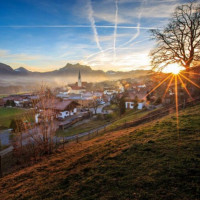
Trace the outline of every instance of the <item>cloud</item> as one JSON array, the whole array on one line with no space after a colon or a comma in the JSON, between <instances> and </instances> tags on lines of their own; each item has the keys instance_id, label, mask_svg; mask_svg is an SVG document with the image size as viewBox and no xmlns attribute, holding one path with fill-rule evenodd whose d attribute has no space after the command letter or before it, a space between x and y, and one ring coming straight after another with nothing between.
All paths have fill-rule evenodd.
<instances>
[{"instance_id":1,"label":"cloud","mask_svg":"<svg viewBox=\"0 0 200 200\"><path fill-rule=\"evenodd\" d=\"M14 28L18 29L23 28L93 28L93 26L89 25L2 25L4 26L0 26L0 28ZM125 25L127 26L122 25L118 25L118 29L138 29L138 28L137 26L133 26ZM99 28L112 29L116 26L112 25L95 25L95 28ZM160 27L143 26L141 27L139 27L141 29L146 30L159 28Z\"/></svg>"},{"instance_id":2,"label":"cloud","mask_svg":"<svg viewBox=\"0 0 200 200\"><path fill-rule=\"evenodd\" d=\"M147 3L146 6L143 7L142 16L144 18L169 18L170 16L173 12L177 5L179 4L178 1L174 0L164 1L152 0L152 1ZM125 8L127 9L123 11L126 12L126 15L132 18L137 17L137 8L133 9Z\"/></svg>"},{"instance_id":3,"label":"cloud","mask_svg":"<svg viewBox=\"0 0 200 200\"><path fill-rule=\"evenodd\" d=\"M42 59L42 58L44 58L39 55L31 55L23 53L15 54L10 53L10 51L6 50L0 50L0 57L3 61L3 59L8 59L18 61L30 61Z\"/></svg>"},{"instance_id":4,"label":"cloud","mask_svg":"<svg viewBox=\"0 0 200 200\"><path fill-rule=\"evenodd\" d=\"M115 5L116 9L115 14L115 24L114 28L113 43L113 61L115 64L116 56L116 48L115 50L116 46L116 42L117 32L118 18L118 0L115 0Z\"/></svg>"},{"instance_id":5,"label":"cloud","mask_svg":"<svg viewBox=\"0 0 200 200\"><path fill-rule=\"evenodd\" d=\"M93 11L92 7L91 0L88 0L88 17L90 21L94 35L95 40L98 48L99 48L100 51L102 51L102 48L99 42L98 34L96 28L95 21L93 15Z\"/></svg>"}]
</instances>

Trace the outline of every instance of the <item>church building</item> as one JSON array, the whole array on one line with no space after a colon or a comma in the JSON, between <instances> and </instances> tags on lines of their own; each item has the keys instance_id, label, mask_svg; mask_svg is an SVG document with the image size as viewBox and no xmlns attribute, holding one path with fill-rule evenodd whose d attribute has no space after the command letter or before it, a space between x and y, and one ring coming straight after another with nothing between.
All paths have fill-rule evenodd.
<instances>
[{"instance_id":1,"label":"church building","mask_svg":"<svg viewBox=\"0 0 200 200\"><path fill-rule=\"evenodd\" d=\"M85 84L86 86L87 82L82 82L81 77L81 73L79 69L78 78L78 82L77 82L74 84L69 85L70 89L69 93L74 94L81 94L86 91Z\"/></svg>"}]
</instances>

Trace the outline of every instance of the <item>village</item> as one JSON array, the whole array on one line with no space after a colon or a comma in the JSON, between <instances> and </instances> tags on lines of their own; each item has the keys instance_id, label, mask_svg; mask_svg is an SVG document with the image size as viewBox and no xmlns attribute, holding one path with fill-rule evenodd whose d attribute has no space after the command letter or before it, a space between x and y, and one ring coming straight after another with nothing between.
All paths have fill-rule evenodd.
<instances>
[{"instance_id":1,"label":"village","mask_svg":"<svg viewBox=\"0 0 200 200\"><path fill-rule=\"evenodd\" d=\"M171 87L167 88L167 83L165 83L154 92L154 88L157 87L152 79L159 83L159 78L163 79L162 75L147 79L141 79L143 78L94 83L89 83L83 80L80 69L77 75L77 82L61 87L57 87L52 89L42 86L39 91L27 94L17 94L4 97L0 99L0 107L10 109L15 108L20 109L25 113L29 113L29 115L25 114L21 116L17 115L11 118L6 128L1 123L1 146L8 146L12 144L14 138L19 138L18 132L23 132L25 145L31 136L32 138L42 134L43 130L38 131L41 124L45 124L50 127L61 136L69 136L79 134L84 132L88 133L93 130L103 126L121 118L126 112L130 112L152 110L175 103L175 90L174 85L172 82ZM180 82L178 84L178 92L180 104L186 102L191 98L184 89L185 85ZM192 95L197 92L193 86L190 90ZM199 72L199 66L192 71ZM81 129L90 122L87 129ZM11 135L17 136L10 140ZM193 80L198 77L192 75ZM168 89L164 92L163 87ZM198 82L200 80L194 80Z\"/></svg>"}]
</instances>

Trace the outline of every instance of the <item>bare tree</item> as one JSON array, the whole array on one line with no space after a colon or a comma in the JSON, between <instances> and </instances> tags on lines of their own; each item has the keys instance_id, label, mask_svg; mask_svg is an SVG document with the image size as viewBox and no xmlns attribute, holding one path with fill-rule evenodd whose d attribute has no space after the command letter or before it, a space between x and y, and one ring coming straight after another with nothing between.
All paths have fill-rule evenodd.
<instances>
[{"instance_id":1,"label":"bare tree","mask_svg":"<svg viewBox=\"0 0 200 200\"><path fill-rule=\"evenodd\" d=\"M96 97L93 97L93 101L91 103L91 107L94 109L94 113L96 116L97 112L97 111L99 104Z\"/></svg>"},{"instance_id":2,"label":"bare tree","mask_svg":"<svg viewBox=\"0 0 200 200\"><path fill-rule=\"evenodd\" d=\"M153 37L157 42L157 46L150 52L151 62L153 69L157 69L161 71L163 69L170 64L177 63L182 66L187 70L195 60L196 61L200 60L200 4L199 4L193 2L188 4L182 5L177 7L168 25L162 30L151 30Z\"/></svg>"}]
</instances>

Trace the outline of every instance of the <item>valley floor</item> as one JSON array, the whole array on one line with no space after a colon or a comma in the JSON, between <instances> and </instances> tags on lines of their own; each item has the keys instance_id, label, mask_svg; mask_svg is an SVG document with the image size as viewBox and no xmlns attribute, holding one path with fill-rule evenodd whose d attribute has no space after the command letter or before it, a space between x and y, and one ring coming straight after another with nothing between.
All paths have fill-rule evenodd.
<instances>
[{"instance_id":1,"label":"valley floor","mask_svg":"<svg viewBox=\"0 0 200 200\"><path fill-rule=\"evenodd\" d=\"M58 200L62 199L73 200L105 200L109 199L118 200L127 200L138 199L143 200L147 199L158 200L170 199L177 200L195 200L200 199L200 104L180 112L179 121L179 129L177 132L176 119L174 114L159 120L136 127L107 133L103 135L90 140L77 143L72 142L67 145L64 150L45 158L43 161L31 167L26 168L20 171L6 176L0 180L0 199L7 200L34 199L38 199Z\"/></svg>"}]
</instances>

